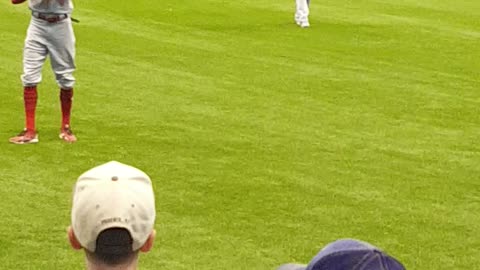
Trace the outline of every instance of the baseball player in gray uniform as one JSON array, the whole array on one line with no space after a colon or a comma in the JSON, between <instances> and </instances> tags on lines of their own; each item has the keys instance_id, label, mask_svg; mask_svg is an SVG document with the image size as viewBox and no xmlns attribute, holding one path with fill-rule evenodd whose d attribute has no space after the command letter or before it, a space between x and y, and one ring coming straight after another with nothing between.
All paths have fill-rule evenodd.
<instances>
[{"instance_id":1,"label":"baseball player in gray uniform","mask_svg":"<svg viewBox=\"0 0 480 270\"><path fill-rule=\"evenodd\" d=\"M296 6L295 21L299 26L303 28L307 28L310 27L308 16L309 16L309 8L310 0L296 0Z\"/></svg>"},{"instance_id":2,"label":"baseball player in gray uniform","mask_svg":"<svg viewBox=\"0 0 480 270\"><path fill-rule=\"evenodd\" d=\"M75 81L73 74L75 67L75 38L70 17L73 8L73 4L71 0L29 0L29 6L32 16L25 41L23 59L23 74L21 77L24 88L24 102L26 119L24 130L16 136L12 137L9 141L16 144L23 144L36 143L39 141L37 131L35 125L35 113L37 102L37 85L42 81L42 68L48 55L50 56L51 66L55 75L56 81L60 88L60 96L62 115L62 122L60 132L60 138L65 141L71 143L77 140L70 127L70 120L73 92L73 88ZM11 0L13 4L18 4L28 1L26 0Z\"/></svg>"}]
</instances>

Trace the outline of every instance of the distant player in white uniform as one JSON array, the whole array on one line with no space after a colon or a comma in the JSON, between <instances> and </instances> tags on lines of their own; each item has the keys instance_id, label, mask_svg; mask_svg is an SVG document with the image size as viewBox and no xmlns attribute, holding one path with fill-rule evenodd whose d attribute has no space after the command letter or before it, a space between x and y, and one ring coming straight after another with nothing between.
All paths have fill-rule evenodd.
<instances>
[{"instance_id":1,"label":"distant player in white uniform","mask_svg":"<svg viewBox=\"0 0 480 270\"><path fill-rule=\"evenodd\" d=\"M295 21L299 26L303 28L307 28L310 27L308 16L309 16L309 8L310 0L296 0L296 6Z\"/></svg>"},{"instance_id":2,"label":"distant player in white uniform","mask_svg":"<svg viewBox=\"0 0 480 270\"><path fill-rule=\"evenodd\" d=\"M37 102L37 85L42 81L42 68L48 55L50 56L51 64L57 83L60 88L60 96L62 115L62 122L60 132L60 138L65 141L71 143L77 140L70 127L70 120L73 92L73 88L75 81L73 74L75 67L75 38L70 17L73 8L73 4L71 0L29 0L29 7L32 12L32 16L25 41L23 60L23 74L21 77L24 88L24 100L26 120L24 130L16 136L12 137L9 141L16 144L23 144L36 143L39 141L37 131L35 125L35 113ZM13 4L20 4L28 0L11 0Z\"/></svg>"}]
</instances>

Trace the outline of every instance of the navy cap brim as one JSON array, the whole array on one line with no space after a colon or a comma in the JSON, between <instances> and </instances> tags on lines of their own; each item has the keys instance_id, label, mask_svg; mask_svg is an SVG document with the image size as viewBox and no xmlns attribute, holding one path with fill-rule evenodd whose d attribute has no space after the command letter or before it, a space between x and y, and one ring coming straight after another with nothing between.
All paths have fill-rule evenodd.
<instances>
[{"instance_id":1,"label":"navy cap brim","mask_svg":"<svg viewBox=\"0 0 480 270\"><path fill-rule=\"evenodd\" d=\"M306 265L296 264L285 264L276 269L279 270L305 270L307 266Z\"/></svg>"}]
</instances>

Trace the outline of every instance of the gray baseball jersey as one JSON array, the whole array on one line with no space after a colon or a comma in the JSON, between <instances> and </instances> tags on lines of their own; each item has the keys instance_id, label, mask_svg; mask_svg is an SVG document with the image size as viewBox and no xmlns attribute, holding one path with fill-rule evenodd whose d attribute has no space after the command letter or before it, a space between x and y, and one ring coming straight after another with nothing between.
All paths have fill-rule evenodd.
<instances>
[{"instance_id":1,"label":"gray baseball jersey","mask_svg":"<svg viewBox=\"0 0 480 270\"><path fill-rule=\"evenodd\" d=\"M72 89L75 82L73 75L75 68L75 38L71 21L69 15L73 8L73 3L69 0L30 0L29 5L32 12L32 18L26 35L23 61L24 71L22 77L23 86L34 86L41 82L42 78L41 71L47 56L50 55L51 66L55 74L56 80L60 88L65 89Z\"/></svg>"},{"instance_id":2,"label":"gray baseball jersey","mask_svg":"<svg viewBox=\"0 0 480 270\"><path fill-rule=\"evenodd\" d=\"M29 2L29 6L32 11L43 13L69 14L71 13L73 9L73 5L72 1L68 0L30 0Z\"/></svg>"}]
</instances>

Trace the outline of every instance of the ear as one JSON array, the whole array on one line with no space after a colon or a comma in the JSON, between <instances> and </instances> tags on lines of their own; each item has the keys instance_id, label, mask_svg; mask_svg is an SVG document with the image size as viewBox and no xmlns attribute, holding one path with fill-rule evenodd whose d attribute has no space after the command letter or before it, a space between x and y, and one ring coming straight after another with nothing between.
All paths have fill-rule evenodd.
<instances>
[{"instance_id":1,"label":"ear","mask_svg":"<svg viewBox=\"0 0 480 270\"><path fill-rule=\"evenodd\" d=\"M152 249L156 235L156 231L154 229L151 234L149 236L147 240L144 245L140 248L140 251L145 253L150 251Z\"/></svg>"},{"instance_id":2,"label":"ear","mask_svg":"<svg viewBox=\"0 0 480 270\"><path fill-rule=\"evenodd\" d=\"M70 226L69 225L67 232L70 244L71 245L73 249L78 250L82 249L82 247L80 243L76 237L74 233L73 228Z\"/></svg>"}]
</instances>

